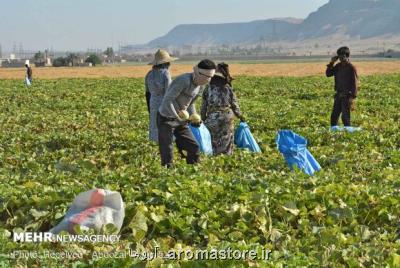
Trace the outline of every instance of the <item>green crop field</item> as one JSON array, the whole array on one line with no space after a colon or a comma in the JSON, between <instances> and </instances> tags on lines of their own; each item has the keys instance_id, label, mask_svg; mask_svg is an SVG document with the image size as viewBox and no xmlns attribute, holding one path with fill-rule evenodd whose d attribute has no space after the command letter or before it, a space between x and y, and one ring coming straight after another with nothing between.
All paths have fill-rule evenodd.
<instances>
[{"instance_id":1,"label":"green crop field","mask_svg":"<svg viewBox=\"0 0 400 268\"><path fill-rule=\"evenodd\" d=\"M329 132L329 118L333 100L333 80L322 77L276 78L238 77L234 82L234 88L249 125L262 150L260 155L236 149L233 156L202 157L202 163L196 166L189 166L175 153L176 168L168 170L161 167L157 146L148 143L148 114L145 105L143 79L81 79L35 80L32 87L25 87L21 80L0 80L0 267L159 267L283 267L400 267L400 84L400 75L362 76L357 109L352 115L353 124L364 128L360 133ZM115 244L99 243L13 243L12 233L24 231L47 231L61 221L76 194L96 187L118 191L122 194L126 207L120 242ZM179 261L159 258L147 263L131 256L118 258L118 254L129 249L152 251L156 246L163 252L174 250L256 250L259 258L262 250L271 250L268 260L244 260L190 261L184 258ZM291 172L276 147L275 139L278 129L290 129L308 139L308 148L323 168L311 178L298 170ZM81 254L82 258L45 258L15 257L15 251L37 252L69 252ZM114 254L114 258L98 257L102 254Z\"/></svg>"}]
</instances>

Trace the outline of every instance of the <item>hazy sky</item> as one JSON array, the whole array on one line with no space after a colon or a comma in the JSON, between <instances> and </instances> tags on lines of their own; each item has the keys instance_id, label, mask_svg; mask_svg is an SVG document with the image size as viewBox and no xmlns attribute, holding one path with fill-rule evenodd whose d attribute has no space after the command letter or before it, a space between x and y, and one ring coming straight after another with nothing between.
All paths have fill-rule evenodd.
<instances>
[{"instance_id":1,"label":"hazy sky","mask_svg":"<svg viewBox=\"0 0 400 268\"><path fill-rule=\"evenodd\" d=\"M56 50L85 50L89 48L103 48L110 46L117 48L119 44L142 44L165 34L178 24L199 23L245 22L254 20L281 17L291 17L304 18L324 4L329 0L187 0L31 0L0 0L0 43L3 51L12 51L14 42L19 50L20 43L27 50L41 50L52 47Z\"/></svg>"}]
</instances>

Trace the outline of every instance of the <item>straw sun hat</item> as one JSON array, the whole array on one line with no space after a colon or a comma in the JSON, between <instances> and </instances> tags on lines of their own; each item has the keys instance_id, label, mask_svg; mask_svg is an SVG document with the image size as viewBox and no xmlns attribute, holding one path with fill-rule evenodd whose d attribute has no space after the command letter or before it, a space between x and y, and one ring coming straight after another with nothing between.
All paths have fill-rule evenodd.
<instances>
[{"instance_id":1,"label":"straw sun hat","mask_svg":"<svg viewBox=\"0 0 400 268\"><path fill-rule=\"evenodd\" d=\"M167 51L160 49L155 53L154 60L147 65L157 65L174 61L178 59L179 58L171 57Z\"/></svg>"}]
</instances>

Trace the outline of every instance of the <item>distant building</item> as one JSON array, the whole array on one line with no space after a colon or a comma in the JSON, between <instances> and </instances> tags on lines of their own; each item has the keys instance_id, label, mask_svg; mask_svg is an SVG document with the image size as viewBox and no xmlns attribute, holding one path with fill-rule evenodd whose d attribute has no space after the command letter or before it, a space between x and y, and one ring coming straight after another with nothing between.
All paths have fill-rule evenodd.
<instances>
[{"instance_id":1,"label":"distant building","mask_svg":"<svg viewBox=\"0 0 400 268\"><path fill-rule=\"evenodd\" d=\"M51 67L52 65L52 59L49 57L48 57L44 59L39 59L34 62L36 68L37 67Z\"/></svg>"},{"instance_id":2,"label":"distant building","mask_svg":"<svg viewBox=\"0 0 400 268\"><path fill-rule=\"evenodd\" d=\"M15 68L24 67L25 65L25 59L5 59L1 60L1 67L8 68Z\"/></svg>"},{"instance_id":3,"label":"distant building","mask_svg":"<svg viewBox=\"0 0 400 268\"><path fill-rule=\"evenodd\" d=\"M85 58L84 58L80 56L77 56L79 57L73 59L68 65L70 67L91 67L92 65L91 63L85 62Z\"/></svg>"}]
</instances>

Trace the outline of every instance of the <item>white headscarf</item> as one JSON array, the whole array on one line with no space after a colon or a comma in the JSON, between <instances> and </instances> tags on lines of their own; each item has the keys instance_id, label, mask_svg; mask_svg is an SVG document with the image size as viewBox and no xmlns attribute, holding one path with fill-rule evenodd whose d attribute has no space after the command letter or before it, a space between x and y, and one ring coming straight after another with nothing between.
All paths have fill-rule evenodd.
<instances>
[{"instance_id":1,"label":"white headscarf","mask_svg":"<svg viewBox=\"0 0 400 268\"><path fill-rule=\"evenodd\" d=\"M212 78L215 74L216 69L203 69L199 68L197 65L193 67L194 73L194 80L197 81L207 81Z\"/></svg>"}]
</instances>

